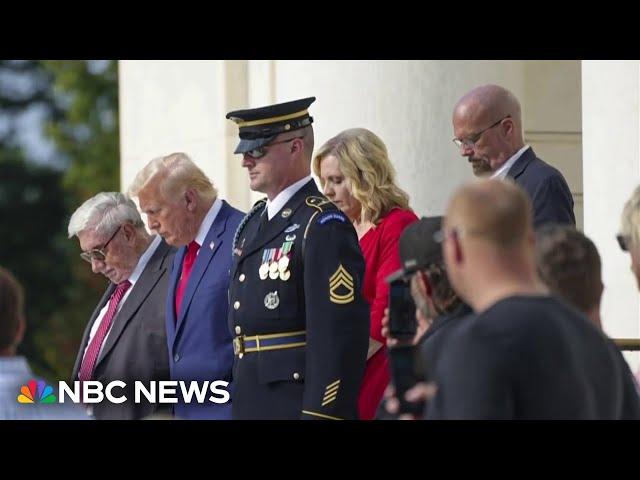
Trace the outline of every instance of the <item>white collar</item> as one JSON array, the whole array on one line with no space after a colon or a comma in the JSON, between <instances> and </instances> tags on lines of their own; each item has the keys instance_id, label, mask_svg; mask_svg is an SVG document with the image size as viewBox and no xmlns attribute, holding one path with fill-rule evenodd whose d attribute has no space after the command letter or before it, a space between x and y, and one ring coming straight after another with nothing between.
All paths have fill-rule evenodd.
<instances>
[{"instance_id":1,"label":"white collar","mask_svg":"<svg viewBox=\"0 0 640 480\"><path fill-rule=\"evenodd\" d=\"M507 175L509 170L513 165L520 157L530 146L529 145L525 145L520 149L512 156L496 171L492 174L491 178L505 179Z\"/></svg>"},{"instance_id":2,"label":"white collar","mask_svg":"<svg viewBox=\"0 0 640 480\"><path fill-rule=\"evenodd\" d=\"M216 199L207 213L201 224L197 234L194 240L201 246L202 246L222 206L222 202L218 197Z\"/></svg>"},{"instance_id":3,"label":"white collar","mask_svg":"<svg viewBox=\"0 0 640 480\"><path fill-rule=\"evenodd\" d=\"M268 220L272 219L296 193L312 179L311 175L309 175L292 184L279 193L272 201L267 200L267 208Z\"/></svg>"}]
</instances>

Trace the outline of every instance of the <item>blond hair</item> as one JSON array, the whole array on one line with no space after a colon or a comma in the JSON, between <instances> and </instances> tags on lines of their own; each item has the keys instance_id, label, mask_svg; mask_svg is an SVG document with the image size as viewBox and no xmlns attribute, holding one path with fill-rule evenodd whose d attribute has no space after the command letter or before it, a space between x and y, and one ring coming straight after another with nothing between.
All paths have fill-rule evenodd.
<instances>
[{"instance_id":1,"label":"blond hair","mask_svg":"<svg viewBox=\"0 0 640 480\"><path fill-rule=\"evenodd\" d=\"M640 185L634 191L631 196L625 204L621 217L621 222L620 233L624 236L629 237L633 245L640 245Z\"/></svg>"},{"instance_id":2,"label":"blond hair","mask_svg":"<svg viewBox=\"0 0 640 480\"><path fill-rule=\"evenodd\" d=\"M204 173L185 153L178 152L162 157L154 158L137 174L128 190L129 196L134 197L158 175L165 175L159 188L164 198L175 198L191 188L197 191L203 199L213 201L217 196L217 191L210 180Z\"/></svg>"},{"instance_id":3,"label":"blond hair","mask_svg":"<svg viewBox=\"0 0 640 480\"><path fill-rule=\"evenodd\" d=\"M328 156L334 156L338 161L340 169L346 180L350 193L361 205L361 221L370 221L375 224L393 208L409 209L409 195L396 185L396 173L389 159L387 149L383 141L371 131L363 128L355 128L343 131L326 142L315 155L312 164L314 173L320 177L320 166L322 160ZM320 182L324 188L324 181L320 178Z\"/></svg>"}]
</instances>

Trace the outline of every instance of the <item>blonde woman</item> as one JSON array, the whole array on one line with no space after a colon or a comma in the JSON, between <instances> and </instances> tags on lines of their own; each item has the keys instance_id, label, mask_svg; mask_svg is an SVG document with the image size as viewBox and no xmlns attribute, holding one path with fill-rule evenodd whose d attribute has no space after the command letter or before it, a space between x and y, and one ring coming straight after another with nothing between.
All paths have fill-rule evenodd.
<instances>
[{"instance_id":1,"label":"blonde woman","mask_svg":"<svg viewBox=\"0 0 640 480\"><path fill-rule=\"evenodd\" d=\"M388 304L389 289L385 278L401 267L398 244L401 233L407 226L418 219L410 208L408 195L396 185L395 172L388 157L386 146L378 136L366 129L358 128L344 131L328 141L320 148L313 160L313 171L320 179L325 195L345 213L352 222L357 233L366 265L363 294L371 306L370 327L370 345L365 374L358 401L360 419L373 419L389 380L388 359L384 339L381 334L381 324L384 311Z\"/></svg>"}]
</instances>

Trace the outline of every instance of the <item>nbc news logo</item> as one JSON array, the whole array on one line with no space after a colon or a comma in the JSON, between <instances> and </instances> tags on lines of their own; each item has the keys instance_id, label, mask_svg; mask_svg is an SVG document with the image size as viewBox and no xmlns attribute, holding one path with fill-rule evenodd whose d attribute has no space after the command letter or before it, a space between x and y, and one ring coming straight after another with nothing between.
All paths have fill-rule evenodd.
<instances>
[{"instance_id":1,"label":"nbc news logo","mask_svg":"<svg viewBox=\"0 0 640 480\"><path fill-rule=\"evenodd\" d=\"M73 403L100 403L105 400L111 403L118 404L128 401L126 396L114 394L115 389L126 389L126 383L118 380L111 381L104 386L100 381L84 381L82 389L79 381L73 381L73 388L63 381L58 382L59 400L54 393L53 388L41 380L31 379L28 384L21 386L17 401L22 404L41 404L64 403L66 398ZM229 382L219 380L214 382L206 381L201 382L193 381L189 382L181 381L152 381L147 385L139 381L134 381L134 403L141 403L144 399L151 403L178 403L180 397L184 403L204 403L208 402L220 404L230 401L230 395L227 389ZM212 395L207 397L209 391Z\"/></svg>"},{"instance_id":2,"label":"nbc news logo","mask_svg":"<svg viewBox=\"0 0 640 480\"><path fill-rule=\"evenodd\" d=\"M28 385L22 385L17 400L20 403L45 403L45 404L57 402L57 398L53 393L53 388L45 383L44 381L37 381L32 379L28 383Z\"/></svg>"}]
</instances>

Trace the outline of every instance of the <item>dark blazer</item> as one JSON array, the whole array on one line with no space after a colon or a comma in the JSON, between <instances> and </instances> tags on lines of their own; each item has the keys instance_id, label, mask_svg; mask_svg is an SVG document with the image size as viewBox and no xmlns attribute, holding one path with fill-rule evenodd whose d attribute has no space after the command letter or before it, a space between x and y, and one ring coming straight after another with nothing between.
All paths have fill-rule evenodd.
<instances>
[{"instance_id":1,"label":"dark blazer","mask_svg":"<svg viewBox=\"0 0 640 480\"><path fill-rule=\"evenodd\" d=\"M229 275L232 259L232 245L235 231L245 215L222 200L222 206L213 223L197 256L182 300L181 309L176 318L175 305L175 293L182 270L182 263L187 250L186 246L178 249L174 261L166 303L166 319L167 339L170 357L171 380L187 382L187 389L190 381L211 382L220 380L231 382L232 378L233 353L232 338L227 325ZM231 403L219 404L208 401L202 404L196 402L184 403L178 394L178 402L174 407L175 416L185 419L231 419ZM211 397L211 391L207 390L207 398ZM231 392L231 383L226 391ZM199 383L199 389L205 384Z\"/></svg>"},{"instance_id":2,"label":"dark blazer","mask_svg":"<svg viewBox=\"0 0 640 480\"><path fill-rule=\"evenodd\" d=\"M548 223L554 223L576 225L573 209L574 203L571 192L561 172L536 156L532 148L528 148L508 171L507 176L512 178L528 193L533 205L533 220L535 228Z\"/></svg>"},{"instance_id":3,"label":"dark blazer","mask_svg":"<svg viewBox=\"0 0 640 480\"><path fill-rule=\"evenodd\" d=\"M128 399L125 403L117 404L106 401L92 405L94 416L98 419L139 419L155 413L166 413L167 408L160 404L151 404L147 402L135 403L134 392L134 381L141 381L149 389L149 381L169 380L169 370L165 328L165 303L170 267L176 250L161 241L157 248L114 319L102 351L96 363L94 379L101 382L105 388L109 382L116 380L124 381L128 387L124 390L116 388L112 392L117 396L124 395ZM72 373L72 380L76 380L84 352L88 342L91 329L100 311L109 300L116 286L111 282L87 324Z\"/></svg>"}]
</instances>

